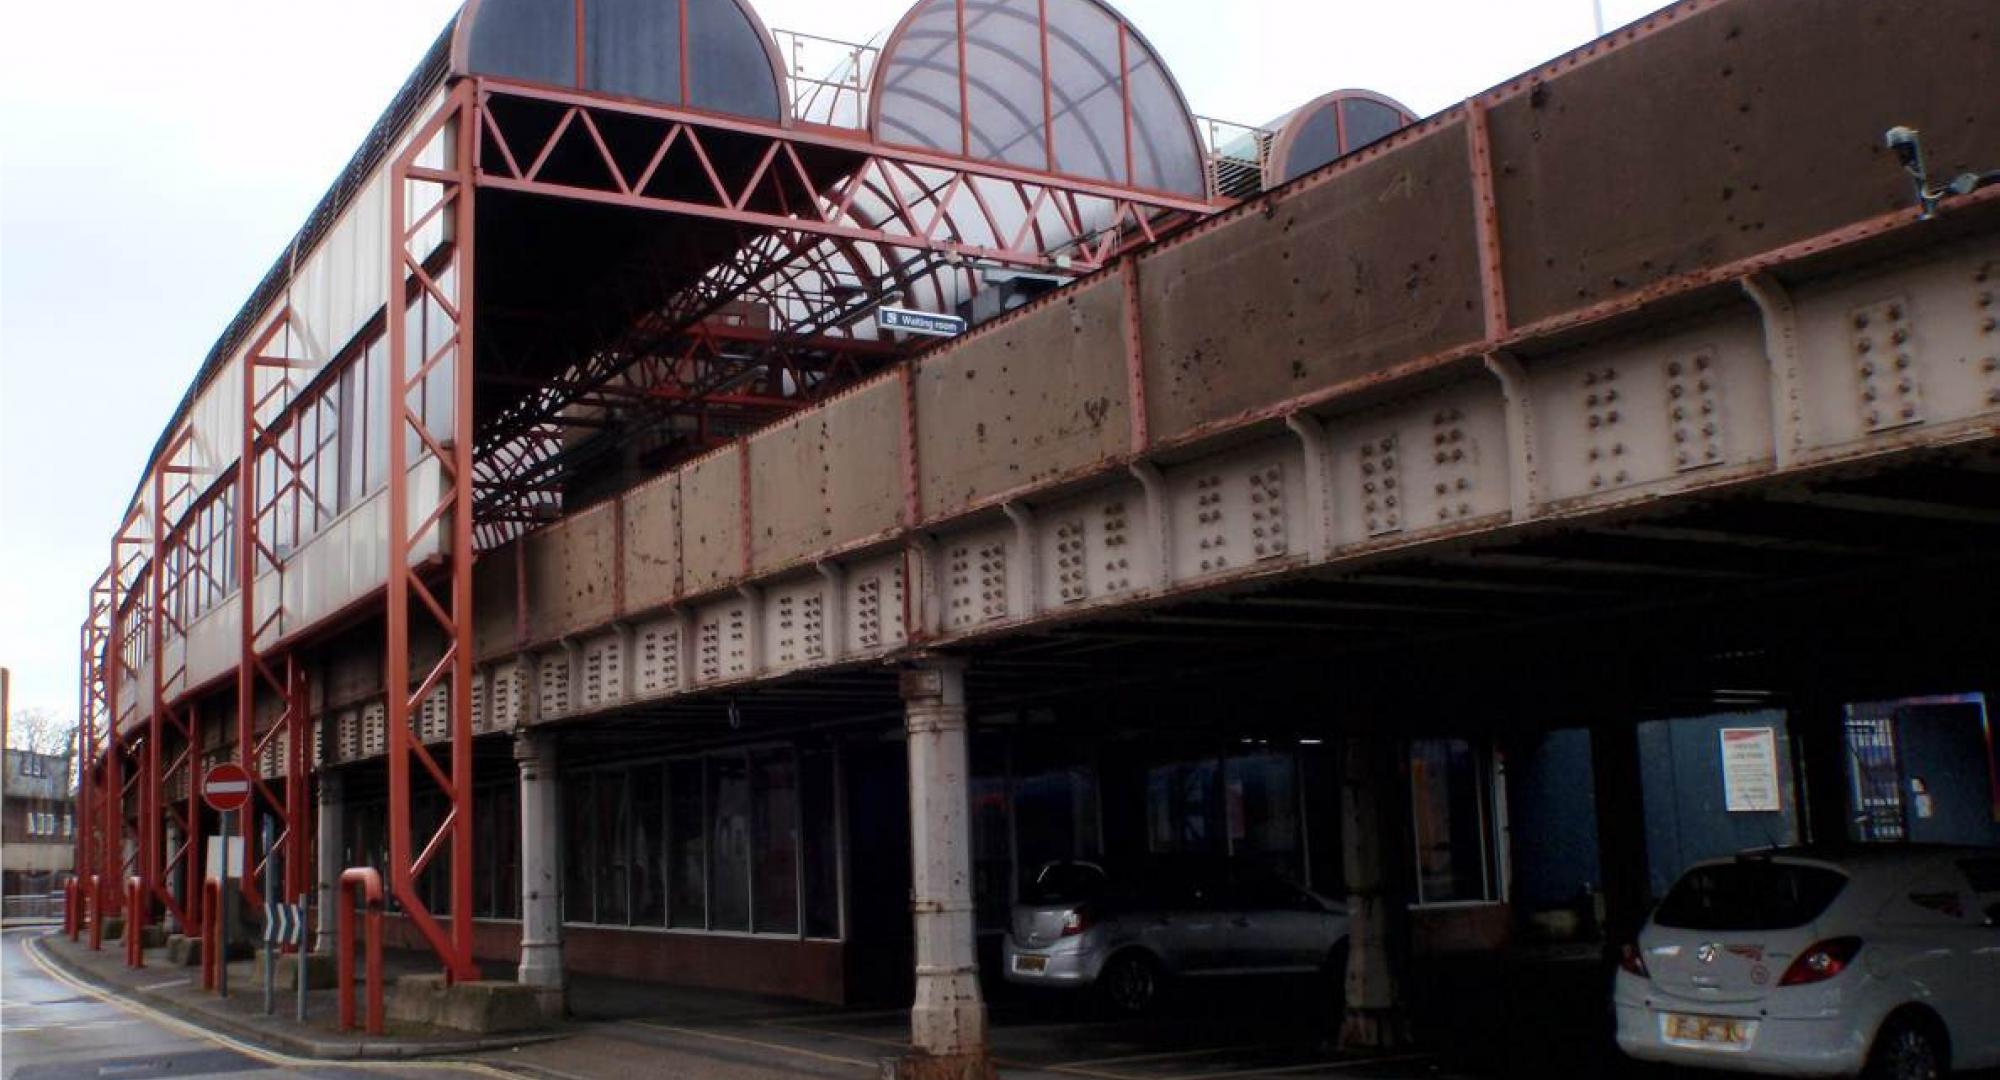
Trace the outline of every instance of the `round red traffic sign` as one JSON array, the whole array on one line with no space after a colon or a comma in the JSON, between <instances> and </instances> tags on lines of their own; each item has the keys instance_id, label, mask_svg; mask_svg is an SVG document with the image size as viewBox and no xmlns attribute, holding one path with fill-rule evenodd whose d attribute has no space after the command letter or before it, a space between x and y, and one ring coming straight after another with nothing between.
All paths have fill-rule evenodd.
<instances>
[{"instance_id":1,"label":"round red traffic sign","mask_svg":"<svg viewBox=\"0 0 2000 1080\"><path fill-rule=\"evenodd\" d=\"M233 762L223 762L209 769L203 780L203 797L206 804L216 812L230 812L240 810L248 803L251 791L251 777L243 767Z\"/></svg>"}]
</instances>

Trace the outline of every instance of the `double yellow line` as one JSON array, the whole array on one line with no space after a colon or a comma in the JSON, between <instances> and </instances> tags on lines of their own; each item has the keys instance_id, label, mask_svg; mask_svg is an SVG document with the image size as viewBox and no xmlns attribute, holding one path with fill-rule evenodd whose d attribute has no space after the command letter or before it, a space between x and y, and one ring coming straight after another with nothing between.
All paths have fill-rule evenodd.
<instances>
[{"instance_id":1,"label":"double yellow line","mask_svg":"<svg viewBox=\"0 0 2000 1080\"><path fill-rule=\"evenodd\" d=\"M27 956L51 979L101 1003L113 1006L172 1031L208 1042L275 1068L290 1069L315 1068L447 1072L509 1080L520 1080L521 1074L474 1062L409 1059L390 1061L355 1061L297 1057L266 1049L204 1028L130 998L110 994L63 971L45 956L38 938L22 937L20 944Z\"/></svg>"}]
</instances>

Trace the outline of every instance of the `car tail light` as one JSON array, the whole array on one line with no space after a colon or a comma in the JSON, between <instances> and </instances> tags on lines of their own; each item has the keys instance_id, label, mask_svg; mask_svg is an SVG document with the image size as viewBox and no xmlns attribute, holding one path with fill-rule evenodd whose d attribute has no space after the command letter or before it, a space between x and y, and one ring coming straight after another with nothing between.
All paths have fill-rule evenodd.
<instances>
[{"instance_id":1,"label":"car tail light","mask_svg":"<svg viewBox=\"0 0 2000 1080\"><path fill-rule=\"evenodd\" d=\"M1091 928L1095 922L1094 914L1088 907L1078 907L1070 910L1065 914L1060 935L1066 937L1080 934Z\"/></svg>"},{"instance_id":2,"label":"car tail light","mask_svg":"<svg viewBox=\"0 0 2000 1080\"><path fill-rule=\"evenodd\" d=\"M1836 977L1848 968L1862 947L1863 941L1857 937L1840 937L1816 943L1799 955L1789 966L1781 978L1778 985L1787 986L1813 984Z\"/></svg>"},{"instance_id":3,"label":"car tail light","mask_svg":"<svg viewBox=\"0 0 2000 1080\"><path fill-rule=\"evenodd\" d=\"M1627 943L1622 946L1620 956L1619 965L1624 971L1642 978L1649 978L1649 972L1639 949L1636 943Z\"/></svg>"}]
</instances>

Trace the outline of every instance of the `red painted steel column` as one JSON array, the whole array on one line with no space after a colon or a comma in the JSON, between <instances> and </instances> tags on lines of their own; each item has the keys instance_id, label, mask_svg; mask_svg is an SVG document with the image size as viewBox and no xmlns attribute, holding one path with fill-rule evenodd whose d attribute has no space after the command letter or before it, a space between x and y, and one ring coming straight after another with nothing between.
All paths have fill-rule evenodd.
<instances>
[{"instance_id":1,"label":"red painted steel column","mask_svg":"<svg viewBox=\"0 0 2000 1080\"><path fill-rule=\"evenodd\" d=\"M387 492L388 532L384 682L388 767L390 888L413 925L438 954L450 980L475 980L479 973L472 957L472 746L471 713L472 647L472 447L473 199L476 121L475 83L464 79L454 89L449 103L425 123L391 167L389 181L389 284L386 306L389 370ZM450 433L430 433L425 416L411 410L411 394L446 356L451 362L453 414ZM420 774L444 790L449 804L440 827L417 852L411 846L412 758L423 767ZM410 728L411 717L438 686L447 687L451 754L448 774ZM449 344L412 358L407 325L411 299L435 302L456 324ZM441 660L412 688L409 660L412 600L430 615L444 639ZM449 301L412 243L435 221L443 221L457 288ZM420 505L412 527L409 439L435 454L443 490L437 503ZM418 892L422 874L443 848L449 850L450 929L443 929ZM437 529L450 591L445 605L410 565L413 550ZM406 191L413 182L436 187L441 202L411 225ZM451 158L444 168L417 165L417 158L446 137Z\"/></svg>"},{"instance_id":2,"label":"red painted steel column","mask_svg":"<svg viewBox=\"0 0 2000 1080\"><path fill-rule=\"evenodd\" d=\"M165 469L156 467L152 480L152 509L153 567L148 579L148 639L152 662L149 692L151 704L140 806L141 823L139 876L145 896L165 895L164 877L163 826L164 801L162 797L161 757L167 704L164 680L164 615L166 594L165 575L168 528L165 506Z\"/></svg>"}]
</instances>

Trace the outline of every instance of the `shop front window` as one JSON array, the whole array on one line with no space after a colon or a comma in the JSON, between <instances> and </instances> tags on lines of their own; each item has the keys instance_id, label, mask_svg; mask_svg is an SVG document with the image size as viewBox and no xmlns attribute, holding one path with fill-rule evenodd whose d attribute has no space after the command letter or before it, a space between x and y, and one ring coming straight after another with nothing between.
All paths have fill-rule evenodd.
<instances>
[{"instance_id":1,"label":"shop front window","mask_svg":"<svg viewBox=\"0 0 2000 1080\"><path fill-rule=\"evenodd\" d=\"M1156 853L1213 853L1222 851L1222 831L1216 786L1217 760L1207 760L1158 766L1148 772L1149 850Z\"/></svg>"},{"instance_id":2,"label":"shop front window","mask_svg":"<svg viewBox=\"0 0 2000 1080\"><path fill-rule=\"evenodd\" d=\"M1231 757L1225 763L1225 809L1230 853L1257 863L1281 875L1296 876L1302 864L1302 833L1296 759L1287 753Z\"/></svg>"},{"instance_id":3,"label":"shop front window","mask_svg":"<svg viewBox=\"0 0 2000 1080\"><path fill-rule=\"evenodd\" d=\"M758 932L795 934L799 931L797 800L796 766L790 748L755 753L750 760L754 780L753 851L755 911L754 926Z\"/></svg>"},{"instance_id":4,"label":"shop front window","mask_svg":"<svg viewBox=\"0 0 2000 1080\"><path fill-rule=\"evenodd\" d=\"M1497 899L1488 833L1490 826L1489 786L1485 774L1486 756L1466 741L1454 739L1416 740L1410 746L1410 780L1419 903L1479 902Z\"/></svg>"},{"instance_id":5,"label":"shop front window","mask_svg":"<svg viewBox=\"0 0 2000 1080\"><path fill-rule=\"evenodd\" d=\"M744 759L734 755L708 759L712 815L710 823L710 929L741 931L750 930L750 821L751 799L748 772Z\"/></svg>"},{"instance_id":6,"label":"shop front window","mask_svg":"<svg viewBox=\"0 0 2000 1080\"><path fill-rule=\"evenodd\" d=\"M676 928L702 929L707 926L705 811L703 763L699 758L671 762L668 767L670 812L668 825L669 925Z\"/></svg>"},{"instance_id":7,"label":"shop front window","mask_svg":"<svg viewBox=\"0 0 2000 1080\"><path fill-rule=\"evenodd\" d=\"M608 925L837 938L841 931L836 755L831 751L772 747L616 767L571 771L562 780L565 820L564 920Z\"/></svg>"}]
</instances>

